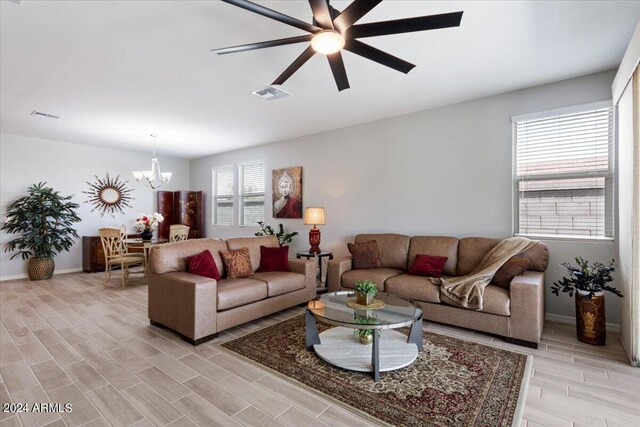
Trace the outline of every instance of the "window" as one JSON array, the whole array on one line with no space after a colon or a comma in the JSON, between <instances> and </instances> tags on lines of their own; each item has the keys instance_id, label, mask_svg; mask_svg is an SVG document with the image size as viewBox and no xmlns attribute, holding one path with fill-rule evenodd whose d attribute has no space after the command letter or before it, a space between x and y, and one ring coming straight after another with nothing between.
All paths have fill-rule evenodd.
<instances>
[{"instance_id":1,"label":"window","mask_svg":"<svg viewBox=\"0 0 640 427\"><path fill-rule=\"evenodd\" d=\"M233 226L234 204L234 170L233 166L224 166L213 169L212 173L213 177L213 181L212 185L213 191L213 225Z\"/></svg>"},{"instance_id":2,"label":"window","mask_svg":"<svg viewBox=\"0 0 640 427\"><path fill-rule=\"evenodd\" d=\"M600 103L534 116L513 117L514 164L514 215L515 233L524 235L603 239L613 237L614 219L614 165L613 108L610 103Z\"/></svg>"},{"instance_id":3,"label":"window","mask_svg":"<svg viewBox=\"0 0 640 427\"><path fill-rule=\"evenodd\" d=\"M238 165L240 183L239 208L239 225L257 226L257 222L264 220L265 203L264 162L260 161L257 162L246 163Z\"/></svg>"}]
</instances>

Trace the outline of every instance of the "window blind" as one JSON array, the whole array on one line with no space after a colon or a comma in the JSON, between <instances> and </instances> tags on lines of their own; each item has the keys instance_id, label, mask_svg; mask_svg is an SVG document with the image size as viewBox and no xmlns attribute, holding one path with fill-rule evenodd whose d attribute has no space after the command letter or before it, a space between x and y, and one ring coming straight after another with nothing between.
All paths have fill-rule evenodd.
<instances>
[{"instance_id":1,"label":"window blind","mask_svg":"<svg viewBox=\"0 0 640 427\"><path fill-rule=\"evenodd\" d=\"M239 164L240 190L240 206L239 213L240 225L256 226L258 221L264 221L265 200L264 163L264 161Z\"/></svg>"},{"instance_id":2,"label":"window blind","mask_svg":"<svg viewBox=\"0 0 640 427\"><path fill-rule=\"evenodd\" d=\"M213 225L225 225L229 226L233 225L234 199L234 170L232 166L225 166L213 170L213 187L214 191L213 204Z\"/></svg>"},{"instance_id":3,"label":"window blind","mask_svg":"<svg viewBox=\"0 0 640 427\"><path fill-rule=\"evenodd\" d=\"M517 234L547 236L566 236L596 238L613 238L614 220L614 150L613 107L603 107L583 109L577 108L576 112L527 120L514 120L513 133L515 152L515 189L517 204L517 212L514 219Z\"/></svg>"}]
</instances>

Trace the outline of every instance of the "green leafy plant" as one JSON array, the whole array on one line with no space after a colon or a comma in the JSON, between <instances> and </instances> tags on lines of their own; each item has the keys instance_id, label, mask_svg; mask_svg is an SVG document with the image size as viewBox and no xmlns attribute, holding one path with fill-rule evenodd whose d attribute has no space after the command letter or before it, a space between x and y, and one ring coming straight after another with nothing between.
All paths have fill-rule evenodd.
<instances>
[{"instance_id":1,"label":"green leafy plant","mask_svg":"<svg viewBox=\"0 0 640 427\"><path fill-rule=\"evenodd\" d=\"M622 293L614 287L607 285L607 283L612 282L613 278L611 274L615 271L613 258L608 265L603 264L599 262L589 262L580 257L575 257L578 268L566 262L561 264L569 273L569 277L564 277L552 285L552 293L558 296L560 291L564 293L568 293L571 298L578 290L588 292L588 299L591 299L595 292L608 291L620 297L624 297Z\"/></svg>"},{"instance_id":2,"label":"green leafy plant","mask_svg":"<svg viewBox=\"0 0 640 427\"><path fill-rule=\"evenodd\" d=\"M355 319L357 324L362 325L375 325L379 323L376 318L360 316ZM355 329L353 335L359 337L367 337L373 334L376 330L372 329Z\"/></svg>"},{"instance_id":3,"label":"green leafy plant","mask_svg":"<svg viewBox=\"0 0 640 427\"><path fill-rule=\"evenodd\" d=\"M255 236L275 235L279 242L280 246L283 246L287 244L292 242L293 238L299 234L299 232L285 233L284 229L283 224L279 224L277 233L270 225L266 225L264 222L260 221L257 223L261 226L261 231L255 233Z\"/></svg>"},{"instance_id":4,"label":"green leafy plant","mask_svg":"<svg viewBox=\"0 0 640 427\"><path fill-rule=\"evenodd\" d=\"M50 187L46 187L46 182L40 182L29 187L27 196L19 198L8 205L6 210L7 222L0 228L11 234L20 234L20 236L8 241L3 248L5 252L17 252L11 256L11 260L19 255L25 260L31 257L52 259L56 254L64 250L69 251L78 235L76 230L72 227L73 223L82 221L75 211L80 205L69 200L74 196L61 196L59 192Z\"/></svg>"},{"instance_id":5,"label":"green leafy plant","mask_svg":"<svg viewBox=\"0 0 640 427\"><path fill-rule=\"evenodd\" d=\"M372 281L368 280L363 280L355 283L355 292L360 294L367 295L375 296L378 292L376 284Z\"/></svg>"}]
</instances>

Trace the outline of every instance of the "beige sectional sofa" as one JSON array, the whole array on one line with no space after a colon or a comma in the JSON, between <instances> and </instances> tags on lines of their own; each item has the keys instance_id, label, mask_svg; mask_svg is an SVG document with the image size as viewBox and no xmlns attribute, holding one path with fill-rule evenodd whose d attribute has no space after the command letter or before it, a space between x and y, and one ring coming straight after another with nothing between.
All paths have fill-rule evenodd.
<instances>
[{"instance_id":1,"label":"beige sectional sofa","mask_svg":"<svg viewBox=\"0 0 640 427\"><path fill-rule=\"evenodd\" d=\"M218 332L290 307L308 302L316 296L316 265L313 261L289 259L289 272L257 272L260 262L260 246L277 247L278 243L276 236L236 238L226 240L206 238L190 240L154 246L150 249L148 281L148 317L153 325L170 328L187 341L196 345L216 337ZM206 277L186 273L186 258L206 250L211 252L221 277L226 277L220 251L240 249L244 247L249 248L251 263L254 274L247 278L213 280Z\"/></svg>"},{"instance_id":2,"label":"beige sectional sofa","mask_svg":"<svg viewBox=\"0 0 640 427\"><path fill-rule=\"evenodd\" d=\"M352 268L351 257L329 261L327 282L329 291L354 288L356 282L367 279L375 282L379 290L413 299L424 309L424 319L491 333L501 336L507 341L536 348L542 333L545 309L544 298L544 275L548 262L548 250L541 242L522 255L532 261L534 271L528 271L512 280L508 290L491 284L485 288L483 309L479 312L441 304L439 286L432 284L428 277L406 275L406 271L410 268L417 254L425 254L448 257L442 277L463 276L472 272L482 259L500 240L480 237L461 238L437 236L418 236L412 237L396 234L362 234L355 237L355 244L375 240L379 246L382 268L356 270Z\"/></svg>"}]
</instances>

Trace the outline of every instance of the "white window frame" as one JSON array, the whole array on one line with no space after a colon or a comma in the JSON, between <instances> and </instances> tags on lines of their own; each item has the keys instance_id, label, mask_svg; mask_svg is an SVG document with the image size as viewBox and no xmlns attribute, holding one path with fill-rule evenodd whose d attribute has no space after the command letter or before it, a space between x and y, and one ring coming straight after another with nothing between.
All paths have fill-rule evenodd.
<instances>
[{"instance_id":1,"label":"white window frame","mask_svg":"<svg viewBox=\"0 0 640 427\"><path fill-rule=\"evenodd\" d=\"M233 227L235 223L237 205L236 201L237 197L237 178L236 169L233 164L228 164L214 167L211 169L212 173L212 202L211 206L212 208L211 215L212 213L211 221L213 226L220 227ZM233 190L232 199L233 205L232 224L217 224L216 221L217 199L218 199L217 190L218 170L231 170L233 175L232 180Z\"/></svg>"},{"instance_id":2,"label":"white window frame","mask_svg":"<svg viewBox=\"0 0 640 427\"><path fill-rule=\"evenodd\" d=\"M260 159L258 160L250 161L238 163L236 167L238 183L237 188L237 222L239 227L259 228L259 224L244 224L244 198L248 195L256 196L261 194L264 198L265 210L266 213L266 163L264 159ZM262 164L263 168L263 176L262 176L264 188L264 193L250 193L244 194L244 184L243 180L244 176L244 167L257 164ZM264 222L264 212L262 220ZM233 206L236 206L235 202Z\"/></svg>"},{"instance_id":3,"label":"white window frame","mask_svg":"<svg viewBox=\"0 0 640 427\"><path fill-rule=\"evenodd\" d=\"M512 126L512 227L514 236L520 236L538 238L546 240L575 241L614 242L616 237L617 227L616 208L615 204L617 188L613 186L613 191L607 193L606 188L615 185L617 178L616 120L615 116L616 112L611 100L602 101L529 114L515 116L511 116ZM599 172L599 176L603 176L605 180L605 228L608 216L610 216L612 235L599 237L588 236L529 234L519 233L519 216L520 212L519 201L519 184L521 180L517 175L517 152L515 126L517 122L542 119L578 113L585 111L613 107L613 114L612 139L613 143L608 172ZM576 178L593 177L593 172L568 173L541 175L538 179L543 180L558 178ZM532 181L537 179L526 179Z\"/></svg>"}]
</instances>

